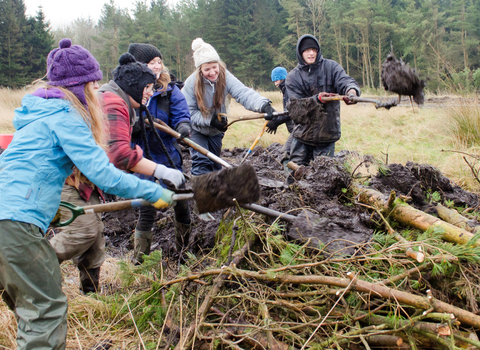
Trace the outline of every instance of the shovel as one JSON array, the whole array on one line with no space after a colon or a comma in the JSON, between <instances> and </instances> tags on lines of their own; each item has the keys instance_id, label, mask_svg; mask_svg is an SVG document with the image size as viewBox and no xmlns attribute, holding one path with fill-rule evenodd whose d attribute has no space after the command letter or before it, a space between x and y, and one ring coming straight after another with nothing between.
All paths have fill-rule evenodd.
<instances>
[{"instance_id":1,"label":"shovel","mask_svg":"<svg viewBox=\"0 0 480 350\"><path fill-rule=\"evenodd\" d=\"M60 201L60 207L70 210L72 216L68 220L64 221L59 221L52 224L56 227L66 226L70 224L78 217L82 215L89 214L108 212L124 210L133 208L137 208L145 206L149 206L153 204L152 203L142 199L136 199L132 200L109 203L94 205L90 205L82 207L77 206L69 202L65 201ZM190 199L194 197L193 192L188 194L177 194L173 196L174 201L181 200Z\"/></svg>"},{"instance_id":2,"label":"shovel","mask_svg":"<svg viewBox=\"0 0 480 350\"><path fill-rule=\"evenodd\" d=\"M198 210L200 214L215 211L229 207L235 206L235 201L242 205L254 202L258 200L260 196L260 189L257 177L255 171L251 165L247 164L237 167L233 167L219 171L193 177L192 180L192 191L189 193L182 193L173 195L173 201L192 199L196 201ZM72 215L68 220L56 223L55 226L66 226L73 222L78 216L86 214L115 211L152 205L149 201L138 199L133 200L80 207L74 205L68 202L60 202L61 206L71 211Z\"/></svg>"}]
</instances>

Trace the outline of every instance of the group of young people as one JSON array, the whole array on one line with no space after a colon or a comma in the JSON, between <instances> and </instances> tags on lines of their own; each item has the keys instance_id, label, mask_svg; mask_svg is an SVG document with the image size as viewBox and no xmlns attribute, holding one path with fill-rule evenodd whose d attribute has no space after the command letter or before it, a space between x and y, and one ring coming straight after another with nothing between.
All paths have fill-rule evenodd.
<instances>
[{"instance_id":1,"label":"group of young people","mask_svg":"<svg viewBox=\"0 0 480 350\"><path fill-rule=\"evenodd\" d=\"M291 133L291 145L286 151L301 164L311 155L325 154L333 156L333 144L340 137L339 106L333 101L326 111L335 118L327 127L331 132L331 138L312 137L311 126L295 125L286 118L275 117L271 102L243 84L226 69L217 52L211 45L198 38L192 42L195 71L186 80L182 91L164 65L163 57L157 47L147 44L131 43L127 52L121 56L112 80L100 87L102 75L98 62L86 49L64 38L47 57L47 83L39 83L37 90L23 98L21 107L16 109L13 122L16 130L11 144L0 156L0 291L6 303L16 314L18 324L17 349L65 349L66 343L67 321L67 299L61 288L60 262L73 259L79 270L81 289L85 293L98 291L101 265L105 259L105 243L101 218L97 215L82 215L70 225L62 229L49 241L44 237L62 199L80 206L99 203L105 192L124 198L144 198L153 205L141 208L134 236L134 257L136 263L143 263L143 255L150 253L153 226L157 210L173 205L174 190L186 186L182 170L182 157L176 138L154 129L153 122L158 119L177 131L182 138L188 137L219 157L228 122L220 113L227 113L227 95L231 95L248 110L265 113L270 133L285 121ZM313 36L302 36L297 45L298 66L287 75L285 70L276 70L282 78L279 87L285 92L284 106L289 97L306 97L321 91L360 94L359 86L333 61L322 59L318 42ZM191 230L191 213L187 202L180 201L174 206L176 249L181 250L187 246ZM191 150L193 176L221 169L219 165L195 150Z\"/></svg>"}]
</instances>

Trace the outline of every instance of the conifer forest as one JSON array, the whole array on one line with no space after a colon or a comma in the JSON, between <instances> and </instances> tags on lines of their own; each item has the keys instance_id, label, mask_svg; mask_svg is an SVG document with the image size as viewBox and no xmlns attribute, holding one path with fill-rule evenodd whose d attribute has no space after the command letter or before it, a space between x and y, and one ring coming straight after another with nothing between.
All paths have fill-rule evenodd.
<instances>
[{"instance_id":1,"label":"conifer forest","mask_svg":"<svg viewBox=\"0 0 480 350\"><path fill-rule=\"evenodd\" d=\"M150 43L158 47L164 56L164 63L181 81L194 71L190 42L198 36L214 46L231 71L244 83L255 88L273 89L270 79L270 70L279 64L290 70L297 64L295 49L296 41L302 34L311 33L319 39L323 56L339 62L364 88L377 88L380 84L380 65L390 51L416 69L419 75L426 80L429 91L452 90L459 92L471 92L480 86L479 54L480 24L480 0L238 0L181 0L169 7L166 0L138 0L130 11L117 5L114 0L104 5L98 23L88 18L79 18L62 28L52 28L39 7L36 17L26 17L23 0L0 0L0 87L21 87L45 75L45 55L64 37L69 37L92 52L100 63L106 80L111 77L111 71L117 64L118 58L132 42Z\"/></svg>"}]
</instances>

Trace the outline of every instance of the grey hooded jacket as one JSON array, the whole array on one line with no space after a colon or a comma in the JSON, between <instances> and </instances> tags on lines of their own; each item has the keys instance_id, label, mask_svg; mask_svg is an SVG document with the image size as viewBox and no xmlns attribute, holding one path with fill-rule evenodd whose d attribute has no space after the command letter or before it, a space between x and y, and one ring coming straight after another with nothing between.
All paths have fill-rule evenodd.
<instances>
[{"instance_id":1,"label":"grey hooded jacket","mask_svg":"<svg viewBox=\"0 0 480 350\"><path fill-rule=\"evenodd\" d=\"M334 61L322 57L320 50L320 46L316 38L309 34L305 34L297 41L296 53L299 64L288 73L286 80L286 88L290 100L293 98L306 98L322 92L336 93L344 95L351 89L355 89L359 97L361 92L359 86L353 78L347 75L341 65ZM321 123L302 125L296 125L292 135L302 142L311 145L316 146L338 141L341 137L340 116L340 101L333 101L324 105L326 113L324 119ZM318 46L319 51L315 63L310 65L306 64L299 50L300 44L307 37L314 39Z\"/></svg>"},{"instance_id":2,"label":"grey hooded jacket","mask_svg":"<svg viewBox=\"0 0 480 350\"><path fill-rule=\"evenodd\" d=\"M222 133L217 129L210 126L211 118L214 110L210 111L209 116L204 118L198 106L194 91L195 87L195 82L197 78L197 73L195 72L188 77L182 90L187 102L191 116L191 125L193 129L207 136L213 136ZM248 110L255 112L260 112L265 104L271 102L260 95L252 89L247 87L226 69L226 88L224 92L225 99L228 93L239 103ZM213 104L213 98L215 90L215 84L202 76L205 86L204 102L206 106L211 108ZM224 101L220 110L216 111L218 113L226 113L226 106Z\"/></svg>"}]
</instances>

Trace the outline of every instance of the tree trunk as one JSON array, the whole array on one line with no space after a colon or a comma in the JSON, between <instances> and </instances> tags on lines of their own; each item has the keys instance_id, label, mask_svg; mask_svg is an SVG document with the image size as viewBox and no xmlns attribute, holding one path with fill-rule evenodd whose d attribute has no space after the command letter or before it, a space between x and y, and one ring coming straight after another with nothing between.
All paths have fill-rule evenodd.
<instances>
[{"instance_id":1,"label":"tree trunk","mask_svg":"<svg viewBox=\"0 0 480 350\"><path fill-rule=\"evenodd\" d=\"M391 200L387 200L383 194L375 190L363 188L355 184L354 189L359 195L359 201L366 204L373 206L385 211L389 216L403 224L417 228L423 231L434 228L443 231L442 239L459 244L466 244L473 236L473 234L449 223L443 221L433 216L416 209L412 207L400 199ZM480 241L477 240L473 246L480 246Z\"/></svg>"}]
</instances>

